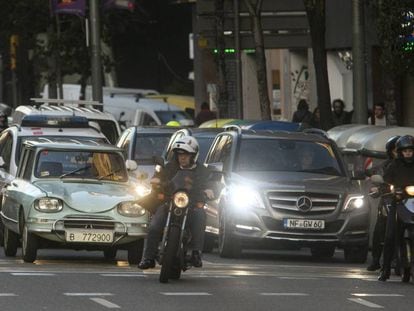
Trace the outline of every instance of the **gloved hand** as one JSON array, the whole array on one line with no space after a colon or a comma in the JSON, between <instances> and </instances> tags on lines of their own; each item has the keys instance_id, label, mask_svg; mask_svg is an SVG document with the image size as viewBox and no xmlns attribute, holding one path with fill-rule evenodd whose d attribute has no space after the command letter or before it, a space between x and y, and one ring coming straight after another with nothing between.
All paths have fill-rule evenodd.
<instances>
[{"instance_id":1,"label":"gloved hand","mask_svg":"<svg viewBox=\"0 0 414 311\"><path fill-rule=\"evenodd\" d=\"M213 190L209 189L205 189L207 190L204 190L204 192L206 196L209 200L213 200L215 197Z\"/></svg>"}]
</instances>

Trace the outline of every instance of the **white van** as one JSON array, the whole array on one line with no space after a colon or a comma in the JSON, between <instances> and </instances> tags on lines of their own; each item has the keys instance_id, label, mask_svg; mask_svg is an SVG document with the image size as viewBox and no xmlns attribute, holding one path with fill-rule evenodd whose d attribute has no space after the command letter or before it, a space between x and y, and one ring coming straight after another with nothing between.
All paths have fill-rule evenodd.
<instances>
[{"instance_id":1,"label":"white van","mask_svg":"<svg viewBox=\"0 0 414 311\"><path fill-rule=\"evenodd\" d=\"M104 103L104 111L111 113L117 119L120 124L126 128L133 126L158 125L164 125L173 120L179 121L182 126L193 126L194 122L190 115L179 107L159 100L145 98L141 98L140 96L120 94L121 95L104 95L103 101Z\"/></svg>"}]
</instances>

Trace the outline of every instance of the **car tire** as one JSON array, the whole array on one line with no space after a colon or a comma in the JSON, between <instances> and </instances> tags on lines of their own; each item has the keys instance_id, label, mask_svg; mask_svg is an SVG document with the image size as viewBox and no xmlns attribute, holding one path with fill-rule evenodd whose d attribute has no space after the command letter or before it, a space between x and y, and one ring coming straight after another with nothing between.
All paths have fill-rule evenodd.
<instances>
[{"instance_id":1,"label":"car tire","mask_svg":"<svg viewBox=\"0 0 414 311\"><path fill-rule=\"evenodd\" d=\"M103 251L105 259L105 260L110 261L114 261L116 258L117 253L117 249L115 248L108 248Z\"/></svg>"},{"instance_id":2,"label":"car tire","mask_svg":"<svg viewBox=\"0 0 414 311\"><path fill-rule=\"evenodd\" d=\"M22 238L22 257L24 261L28 263L32 263L36 260L38 247L39 245L39 241L37 236L29 232L26 223L23 227Z\"/></svg>"},{"instance_id":3,"label":"car tire","mask_svg":"<svg viewBox=\"0 0 414 311\"><path fill-rule=\"evenodd\" d=\"M213 250L215 246L216 238L215 236L208 234L205 235L203 250L203 253L211 253Z\"/></svg>"},{"instance_id":4,"label":"car tire","mask_svg":"<svg viewBox=\"0 0 414 311\"><path fill-rule=\"evenodd\" d=\"M324 245L326 246L317 246L311 247L311 251L312 257L322 259L326 259L331 258L334 256L335 252L335 246L328 246Z\"/></svg>"},{"instance_id":5,"label":"car tire","mask_svg":"<svg viewBox=\"0 0 414 311\"><path fill-rule=\"evenodd\" d=\"M364 245L360 246L348 246L344 248L344 257L346 262L349 263L365 263L367 259L368 253L368 245Z\"/></svg>"},{"instance_id":6,"label":"car tire","mask_svg":"<svg viewBox=\"0 0 414 311\"><path fill-rule=\"evenodd\" d=\"M220 257L225 258L236 258L240 256L241 252L241 248L240 241L230 232L229 225L227 221L224 213L221 213L219 221L219 246L218 248Z\"/></svg>"},{"instance_id":7,"label":"car tire","mask_svg":"<svg viewBox=\"0 0 414 311\"><path fill-rule=\"evenodd\" d=\"M3 236L3 241L4 241L3 245L5 256L12 257L16 256L18 246L19 242L19 238L18 234L12 231L5 226L4 225Z\"/></svg>"},{"instance_id":8,"label":"car tire","mask_svg":"<svg viewBox=\"0 0 414 311\"><path fill-rule=\"evenodd\" d=\"M131 265L137 265L140 261L142 257L144 245L144 239L142 239L131 243L128 247L127 249L128 257L128 263Z\"/></svg>"}]
</instances>

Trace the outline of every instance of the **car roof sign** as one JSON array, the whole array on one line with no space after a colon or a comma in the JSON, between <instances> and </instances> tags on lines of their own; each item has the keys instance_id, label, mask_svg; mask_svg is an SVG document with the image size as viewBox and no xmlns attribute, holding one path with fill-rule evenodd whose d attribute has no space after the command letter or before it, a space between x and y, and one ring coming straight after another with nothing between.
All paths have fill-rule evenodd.
<instances>
[{"instance_id":1,"label":"car roof sign","mask_svg":"<svg viewBox=\"0 0 414 311\"><path fill-rule=\"evenodd\" d=\"M79 116L59 116L37 115L27 115L22 119L21 124L22 127L44 127L67 128L89 128L89 122L87 118Z\"/></svg>"}]
</instances>

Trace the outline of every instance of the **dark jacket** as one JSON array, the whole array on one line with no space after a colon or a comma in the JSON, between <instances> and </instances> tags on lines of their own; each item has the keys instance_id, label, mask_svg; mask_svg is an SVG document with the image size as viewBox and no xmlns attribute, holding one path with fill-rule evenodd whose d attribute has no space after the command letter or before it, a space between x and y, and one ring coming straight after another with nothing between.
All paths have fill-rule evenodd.
<instances>
[{"instance_id":1,"label":"dark jacket","mask_svg":"<svg viewBox=\"0 0 414 311\"><path fill-rule=\"evenodd\" d=\"M385 182L393 185L399 188L404 187L410 185L414 185L414 163L407 163L400 159L394 159L390 164L384 171L384 180Z\"/></svg>"},{"instance_id":2,"label":"dark jacket","mask_svg":"<svg viewBox=\"0 0 414 311\"><path fill-rule=\"evenodd\" d=\"M292 120L292 122L300 123L304 123L308 124L310 123L312 118L312 113L308 110L303 109L299 110L296 110L293 115Z\"/></svg>"},{"instance_id":3,"label":"dark jacket","mask_svg":"<svg viewBox=\"0 0 414 311\"><path fill-rule=\"evenodd\" d=\"M216 119L216 113L213 111L207 109L205 110L201 110L197 115L195 121L196 125L199 125L207 121L211 120Z\"/></svg>"}]
</instances>

